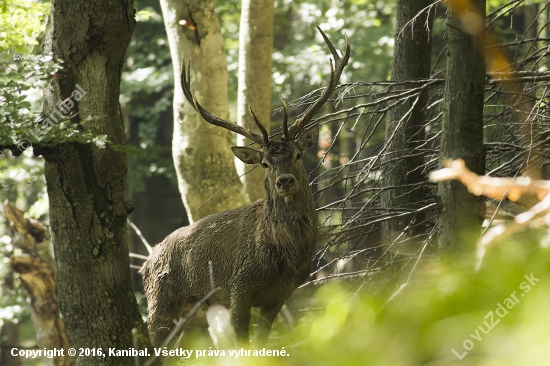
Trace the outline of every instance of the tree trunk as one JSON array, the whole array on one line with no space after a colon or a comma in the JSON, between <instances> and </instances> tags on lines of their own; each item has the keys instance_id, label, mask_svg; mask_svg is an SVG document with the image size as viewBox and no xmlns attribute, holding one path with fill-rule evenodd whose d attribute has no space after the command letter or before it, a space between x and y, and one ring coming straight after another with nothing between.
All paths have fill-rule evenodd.
<instances>
[{"instance_id":1,"label":"tree trunk","mask_svg":"<svg viewBox=\"0 0 550 366\"><path fill-rule=\"evenodd\" d=\"M230 149L231 136L228 130L206 123L184 100L180 77L182 56L186 62L191 62L191 86L198 101L211 113L227 121L229 115L227 91L227 64L220 24L216 14L212 0L160 0L173 62L175 87L174 94L174 117L173 156L178 177L179 188L190 222L220 211L241 206L248 202L244 193L242 183L237 179L218 193L205 206L198 210L200 206L208 200L226 183L237 177L233 154Z\"/></svg>"},{"instance_id":2,"label":"tree trunk","mask_svg":"<svg viewBox=\"0 0 550 366\"><path fill-rule=\"evenodd\" d=\"M19 323L4 319L0 331L0 365L5 366L21 366L21 356L11 356L12 347L19 345ZM7 271L2 278L1 291L4 293L10 292L14 290L14 275L13 271ZM5 254L13 254L13 249L8 253L2 253Z\"/></svg>"},{"instance_id":3,"label":"tree trunk","mask_svg":"<svg viewBox=\"0 0 550 366\"><path fill-rule=\"evenodd\" d=\"M238 124L256 132L258 129L249 112L249 106L269 133L270 126L273 36L273 27L274 5L273 0L243 0L242 4L239 39L238 107L237 116ZM244 176L244 186L250 200L255 201L265 196L263 182L265 174L263 169L258 167ZM248 167L239 160L235 161L240 174L244 174ZM242 146L252 142L239 134L237 138L238 144Z\"/></svg>"},{"instance_id":4,"label":"tree trunk","mask_svg":"<svg viewBox=\"0 0 550 366\"><path fill-rule=\"evenodd\" d=\"M147 343L143 324L132 289L129 264L128 241L126 223L128 206L125 195L126 154L108 147L101 149L91 144L65 143L50 147L35 147L35 154L43 154L45 158L45 174L49 199L51 231L54 248L60 310L66 325L67 336L72 347L101 349L106 357L76 356L77 365L133 365L133 357L109 357L108 348L114 348L119 350L132 348L132 329L137 328L140 344ZM70 98L73 104L71 113L78 113L73 121L89 119L82 127L95 133L107 135L111 144L124 146L124 129L118 101L122 62L135 24L133 2L102 0L91 3L59 0L54 3L44 41L44 50L64 61L64 68L44 91L44 116L60 108L59 103Z\"/></svg>"},{"instance_id":5,"label":"tree trunk","mask_svg":"<svg viewBox=\"0 0 550 366\"><path fill-rule=\"evenodd\" d=\"M485 28L485 0L476 0L472 2L476 9L465 9L460 7L458 1L448 1L447 34L447 67L444 97L441 144L440 151L440 164L449 159L462 158L470 170L478 174L485 174L485 153L483 141L483 117L485 70L484 42ZM453 252L469 254L475 247L481 228L484 205L482 197L477 197L467 191L466 187L458 181L446 181L438 184L438 198L440 205L439 224L439 239L438 246L442 254Z\"/></svg>"},{"instance_id":6,"label":"tree trunk","mask_svg":"<svg viewBox=\"0 0 550 366\"><path fill-rule=\"evenodd\" d=\"M523 119L524 123L518 123L517 134L521 142L528 150L526 162L522 168L521 174L536 180L542 179L542 168L546 152L532 147L537 145L543 133L540 128L541 124L538 120L536 102L537 98L534 91L529 86L530 83L523 83L523 91L518 85L514 91L518 96L512 99L521 107L525 113L516 113L518 122ZM537 3L523 5L520 9L523 37L526 39L536 39L538 34L538 5ZM537 42L533 41L526 44L525 47L537 47ZM533 205L538 201L532 197Z\"/></svg>"},{"instance_id":7,"label":"tree trunk","mask_svg":"<svg viewBox=\"0 0 550 366\"><path fill-rule=\"evenodd\" d=\"M383 208L406 212L414 211L420 207L424 196L423 188L412 188L406 186L423 182L422 167L424 160L423 155L416 154L415 149L422 144L425 137L423 125L425 120L425 108L428 95L427 90L418 94L418 99L412 98L388 111L386 126L386 141L389 146L384 160L392 161L386 168L387 172L383 179L383 187L402 187L400 188L391 188L382 192L381 197L381 204ZM411 24L406 24L417 16L419 12L431 4L433 0L398 0L396 10L395 43L391 79L397 81L429 78L431 69L431 31L433 23L433 11L429 12L425 11ZM389 244L408 227L405 238L415 236L423 232L424 213L417 214L389 220L382 223L382 234L385 242ZM412 88L411 84L395 86L395 90L402 90Z\"/></svg>"},{"instance_id":8,"label":"tree trunk","mask_svg":"<svg viewBox=\"0 0 550 366\"><path fill-rule=\"evenodd\" d=\"M64 349L64 356L58 355L50 358L42 357L44 366L56 366L61 365L65 366L74 365L74 358L67 355L69 345L66 334L64 322L60 317L58 305L56 280L53 259L50 249L49 235L45 226L38 221L25 218L24 213L6 200L4 207L6 215L21 238L15 241L17 247L23 250L23 254L10 256L10 266L14 272L19 274L20 279L30 301L30 310L31 318L35 328L39 349Z\"/></svg>"},{"instance_id":9,"label":"tree trunk","mask_svg":"<svg viewBox=\"0 0 550 366\"><path fill-rule=\"evenodd\" d=\"M5 366L21 366L21 356L14 356L11 354L12 348L18 345L19 339L19 323L14 323L7 320L3 320L3 325L1 326L0 337L0 365Z\"/></svg>"}]
</instances>

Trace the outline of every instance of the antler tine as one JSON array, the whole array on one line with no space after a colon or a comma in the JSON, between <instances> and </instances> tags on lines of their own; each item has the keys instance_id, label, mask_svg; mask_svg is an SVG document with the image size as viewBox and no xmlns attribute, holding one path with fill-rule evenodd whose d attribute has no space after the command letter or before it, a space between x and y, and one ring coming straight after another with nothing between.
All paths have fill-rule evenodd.
<instances>
[{"instance_id":1,"label":"antler tine","mask_svg":"<svg viewBox=\"0 0 550 366\"><path fill-rule=\"evenodd\" d=\"M281 98L282 105L283 109L283 134L284 138L289 139L290 139L290 137L288 129L288 111L287 106L284 100Z\"/></svg>"},{"instance_id":2,"label":"antler tine","mask_svg":"<svg viewBox=\"0 0 550 366\"><path fill-rule=\"evenodd\" d=\"M187 64L187 69L185 66L185 61L182 59L181 85L185 96L187 100L192 106L201 116L206 121L211 124L224 128L239 134L248 138L255 142L261 146L265 145L264 136L261 135L241 126L224 120L213 115L202 107L195 98L190 86L190 63ZM263 134L265 130L262 125L261 129Z\"/></svg>"},{"instance_id":3,"label":"antler tine","mask_svg":"<svg viewBox=\"0 0 550 366\"><path fill-rule=\"evenodd\" d=\"M321 34L332 54L335 62L333 66L332 60L330 60L331 72L330 82L321 95L306 111L300 119L293 125L289 129L289 133L290 137L294 138L314 116L322 106L329 98L332 93L335 89L340 78L341 74L349 59L350 55L350 44L347 36L345 33L346 45L346 51L342 57L339 56L336 50L330 41L327 36L318 25L317 28Z\"/></svg>"},{"instance_id":4,"label":"antler tine","mask_svg":"<svg viewBox=\"0 0 550 366\"><path fill-rule=\"evenodd\" d=\"M263 138L263 145L267 145L269 141L269 137L268 133L264 127L260 122L254 113L250 106L247 107L249 107L249 111L253 118L257 126L260 130L262 134Z\"/></svg>"},{"instance_id":5,"label":"antler tine","mask_svg":"<svg viewBox=\"0 0 550 366\"><path fill-rule=\"evenodd\" d=\"M197 110L193 102L194 97L190 87L190 62L187 63L187 67L186 68L185 60L183 58L182 63L181 82L183 91L187 101L191 104L194 109Z\"/></svg>"}]
</instances>

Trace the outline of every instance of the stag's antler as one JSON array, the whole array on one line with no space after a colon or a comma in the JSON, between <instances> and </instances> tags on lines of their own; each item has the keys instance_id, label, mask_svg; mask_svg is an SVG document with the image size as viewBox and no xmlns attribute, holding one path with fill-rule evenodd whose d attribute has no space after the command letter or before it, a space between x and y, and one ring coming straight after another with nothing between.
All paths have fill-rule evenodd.
<instances>
[{"instance_id":1,"label":"stag's antler","mask_svg":"<svg viewBox=\"0 0 550 366\"><path fill-rule=\"evenodd\" d=\"M342 57L339 56L335 48L321 28L317 26L318 29L334 57L334 63L330 59L331 73L330 82L321 95L292 126L288 127L288 112L286 104L282 100L283 108L283 134L285 139L293 139L314 116L328 99L336 87L342 72L348 61L350 56L350 44L347 35L345 35L346 43L346 51ZM203 108L197 101L190 87L190 63L185 68L185 62L183 59L182 65L181 82L184 94L186 98L193 107L207 122L224 128L246 137L252 140L262 146L267 145L269 141L268 133L249 107L249 110L255 122L262 134L261 135L239 125L221 119L213 115Z\"/></svg>"},{"instance_id":2,"label":"stag's antler","mask_svg":"<svg viewBox=\"0 0 550 366\"><path fill-rule=\"evenodd\" d=\"M342 58L338 54L335 48L321 28L318 25L317 28L325 41L333 56L335 63L330 60L331 72L330 82L321 95L306 111L299 120L287 130L284 126L284 136L288 138L294 138L314 116L322 106L329 98L336 87L342 72L347 63L350 56L350 44L347 36L345 33L346 45L346 51ZM287 120L287 114L286 107L283 103L283 121Z\"/></svg>"},{"instance_id":3,"label":"stag's antler","mask_svg":"<svg viewBox=\"0 0 550 366\"><path fill-rule=\"evenodd\" d=\"M232 131L248 138L259 144L261 146L267 145L269 141L268 133L249 107L249 110L256 124L262 133L261 135L239 125L224 120L213 115L202 107L195 98L194 94L191 90L190 81L190 63L187 64L187 70L185 66L185 60L182 60L182 64L181 83L184 94L187 100L200 115L205 120L210 123Z\"/></svg>"}]
</instances>

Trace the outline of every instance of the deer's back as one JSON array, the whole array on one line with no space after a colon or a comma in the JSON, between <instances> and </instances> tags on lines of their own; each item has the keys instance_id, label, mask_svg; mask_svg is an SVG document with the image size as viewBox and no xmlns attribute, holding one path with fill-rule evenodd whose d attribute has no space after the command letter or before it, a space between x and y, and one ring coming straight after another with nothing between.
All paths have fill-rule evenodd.
<instances>
[{"instance_id":1,"label":"deer's back","mask_svg":"<svg viewBox=\"0 0 550 366\"><path fill-rule=\"evenodd\" d=\"M248 246L247 241L251 240L245 235L251 231L250 226L255 224L254 213L257 209L253 204L208 216L186 227L181 228L168 235L161 243L154 247L149 259L143 265L142 272L146 288L156 286L159 282L191 300L200 298L210 291L211 287L208 261L212 261L216 285L223 289L213 298L219 302L226 302L229 296L228 290L230 278L235 266L235 261L239 251L239 247Z\"/></svg>"}]
</instances>

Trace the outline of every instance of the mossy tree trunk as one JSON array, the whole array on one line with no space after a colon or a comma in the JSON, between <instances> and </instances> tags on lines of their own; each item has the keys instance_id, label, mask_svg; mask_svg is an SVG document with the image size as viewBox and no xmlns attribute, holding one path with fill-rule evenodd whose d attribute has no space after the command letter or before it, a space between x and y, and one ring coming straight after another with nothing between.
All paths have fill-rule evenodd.
<instances>
[{"instance_id":1,"label":"mossy tree trunk","mask_svg":"<svg viewBox=\"0 0 550 366\"><path fill-rule=\"evenodd\" d=\"M191 63L191 87L199 103L215 116L228 120L229 115L227 89L228 79L227 64L220 24L212 0L160 0L173 63L175 87L174 92L174 133L172 143L172 148L180 190L190 222L220 211L238 207L248 203L242 183L237 179L216 194L219 189L237 176L233 155L230 149L232 136L228 130L212 125L204 121L185 100L180 81L182 58ZM213 196L212 200L197 210Z\"/></svg>"},{"instance_id":2,"label":"mossy tree trunk","mask_svg":"<svg viewBox=\"0 0 550 366\"><path fill-rule=\"evenodd\" d=\"M60 308L70 345L75 348L101 348L106 357L76 357L77 365L133 365L133 357L109 357L108 348L125 349L132 347L132 329L137 327L139 340L146 343L143 324L132 288L130 273L126 221L129 208L125 196L126 154L110 147L99 148L91 144L65 143L50 147L35 147L34 153L44 155L50 218ZM124 128L118 100L122 65L135 23L133 1L100 0L92 2L78 2L66 0L58 0L53 3L44 41L44 51L53 53L54 57L63 60L64 69L55 77L44 91L44 114L49 115L59 107L60 102L70 97L74 104L71 110L76 116L73 121L87 120L82 127L98 134L106 135L113 145L124 145ZM71 95L78 89L86 93L78 98Z\"/></svg>"},{"instance_id":3,"label":"mossy tree trunk","mask_svg":"<svg viewBox=\"0 0 550 366\"><path fill-rule=\"evenodd\" d=\"M265 128L270 131L271 99L272 65L274 4L273 0L243 0L242 4L239 39L239 74L237 123L253 131L259 131L248 109L252 109ZM244 186L250 200L255 201L265 196L263 186L264 170L258 167L244 176ZM236 162L240 175L249 169L245 164L237 160ZM238 145L242 146L252 142L239 134L237 138Z\"/></svg>"},{"instance_id":4,"label":"mossy tree trunk","mask_svg":"<svg viewBox=\"0 0 550 366\"><path fill-rule=\"evenodd\" d=\"M385 160L394 161L387 168L383 181L383 187L401 187L387 189L381 193L381 203L383 208L401 213L407 211L413 211L421 207L424 194L422 187L411 188L410 186L423 181L422 168L424 162L422 154L415 154L415 149L421 145L425 139L424 127L425 117L425 110L428 93L425 89L416 98L411 98L405 102L396 106L388 111L386 122L386 140L389 146ZM431 31L433 23L433 10L419 13L433 2L432 0L398 0L396 9L395 44L391 78L395 81L402 81L429 78L431 69ZM413 237L423 231L424 213L411 215L389 220L382 223L382 234L385 242L389 244L393 242L397 236L409 226L406 237ZM409 89L416 84L404 84L395 87L395 90ZM416 21L409 24L414 17Z\"/></svg>"}]
</instances>

